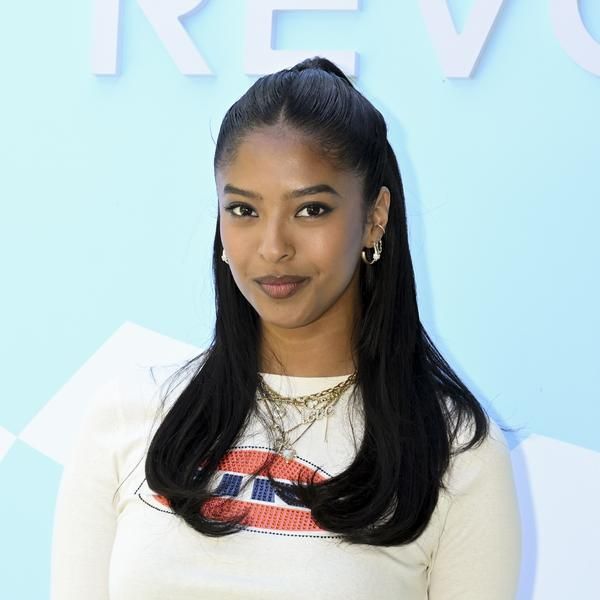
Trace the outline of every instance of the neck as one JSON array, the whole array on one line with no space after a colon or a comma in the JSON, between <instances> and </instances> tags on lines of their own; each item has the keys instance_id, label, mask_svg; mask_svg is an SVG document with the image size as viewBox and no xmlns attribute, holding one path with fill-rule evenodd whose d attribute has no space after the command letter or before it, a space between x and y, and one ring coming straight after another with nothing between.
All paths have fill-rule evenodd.
<instances>
[{"instance_id":1,"label":"neck","mask_svg":"<svg viewBox=\"0 0 600 600\"><path fill-rule=\"evenodd\" d=\"M273 328L263 324L260 353L260 372L302 377L320 377L349 375L357 369L357 360L351 346L351 328L346 324L342 324L338 327L321 327L315 323L305 327L293 329Z\"/></svg>"}]
</instances>

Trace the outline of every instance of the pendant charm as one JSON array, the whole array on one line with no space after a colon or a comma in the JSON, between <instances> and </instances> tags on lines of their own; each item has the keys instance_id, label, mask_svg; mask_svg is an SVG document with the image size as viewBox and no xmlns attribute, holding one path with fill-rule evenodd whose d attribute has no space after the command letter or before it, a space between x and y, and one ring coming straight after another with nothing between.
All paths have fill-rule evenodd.
<instances>
[{"instance_id":1,"label":"pendant charm","mask_svg":"<svg viewBox=\"0 0 600 600\"><path fill-rule=\"evenodd\" d=\"M279 454L288 462L292 461L296 456L296 452L295 449L289 447L284 449Z\"/></svg>"}]
</instances>

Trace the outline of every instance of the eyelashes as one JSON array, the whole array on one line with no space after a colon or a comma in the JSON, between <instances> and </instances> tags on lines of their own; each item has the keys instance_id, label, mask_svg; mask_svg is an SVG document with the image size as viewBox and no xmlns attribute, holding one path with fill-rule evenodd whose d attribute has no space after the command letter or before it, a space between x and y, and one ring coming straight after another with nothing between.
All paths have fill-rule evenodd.
<instances>
[{"instance_id":1,"label":"eyelashes","mask_svg":"<svg viewBox=\"0 0 600 600\"><path fill-rule=\"evenodd\" d=\"M254 210L248 205L241 203L232 203L225 208L225 210L237 218L244 218L248 217L253 218L248 212L252 212ZM300 218L307 218L312 219L321 217L329 213L332 209L326 205L319 203L309 203L300 208L298 212L302 212L306 209L322 209L323 212L316 214L309 214L308 216ZM238 208L241 209L240 213L233 212ZM247 210L246 214L243 213Z\"/></svg>"}]
</instances>

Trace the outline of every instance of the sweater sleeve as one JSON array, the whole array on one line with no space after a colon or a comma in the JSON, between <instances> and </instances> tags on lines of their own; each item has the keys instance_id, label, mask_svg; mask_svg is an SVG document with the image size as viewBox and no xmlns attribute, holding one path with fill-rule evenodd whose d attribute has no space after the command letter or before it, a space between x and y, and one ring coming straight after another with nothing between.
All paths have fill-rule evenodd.
<instances>
[{"instance_id":1,"label":"sweater sleeve","mask_svg":"<svg viewBox=\"0 0 600 600\"><path fill-rule=\"evenodd\" d=\"M109 564L116 527L116 512L113 497L118 486L116 449L118 418L119 383L117 379L112 379L99 388L90 400L63 471L56 502L53 531L51 567L51 600L109 600Z\"/></svg>"},{"instance_id":2,"label":"sweater sleeve","mask_svg":"<svg viewBox=\"0 0 600 600\"><path fill-rule=\"evenodd\" d=\"M521 558L521 527L515 486L508 446L500 428L490 418L490 434L480 445L456 456L451 479L451 501L432 566L430 575L429 600L514 600L517 592Z\"/></svg>"}]
</instances>

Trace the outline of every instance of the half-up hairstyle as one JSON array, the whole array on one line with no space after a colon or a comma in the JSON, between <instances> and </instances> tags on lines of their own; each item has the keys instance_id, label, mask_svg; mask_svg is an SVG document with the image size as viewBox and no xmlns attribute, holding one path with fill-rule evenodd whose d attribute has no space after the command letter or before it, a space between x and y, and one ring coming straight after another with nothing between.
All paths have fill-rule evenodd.
<instances>
[{"instance_id":1,"label":"half-up hairstyle","mask_svg":"<svg viewBox=\"0 0 600 600\"><path fill-rule=\"evenodd\" d=\"M324 159L363 178L364 215L372 207L382 186L389 187L391 198L382 259L369 266L360 261L361 319L352 335L357 361L357 388L363 400L364 434L353 462L343 472L317 484L306 481L292 485L270 480L277 493L292 495L310 509L316 522L324 529L338 534L347 542L387 546L406 544L416 539L425 529L435 508L451 457L480 443L489 433L489 420L482 406L436 349L419 320L415 280L409 246L403 185L396 157L387 137L387 125L382 115L354 86L351 81L337 66L325 58L315 57L290 68L260 77L228 110L219 129L214 158L214 171L234 160L238 146L247 134L266 126L283 125L304 135L322 151ZM213 485L220 460L239 439L257 405L260 317L237 288L228 266L221 259L222 245L217 217L212 260L215 289L216 319L213 338L207 350L186 363L177 373L193 373L151 439L145 463L146 478L150 488L167 499L173 511L198 532L211 536L231 535L243 527L241 518L225 520L211 518L204 507L218 498ZM466 425L473 434L465 444L457 444L459 433Z\"/></svg>"}]
</instances>

